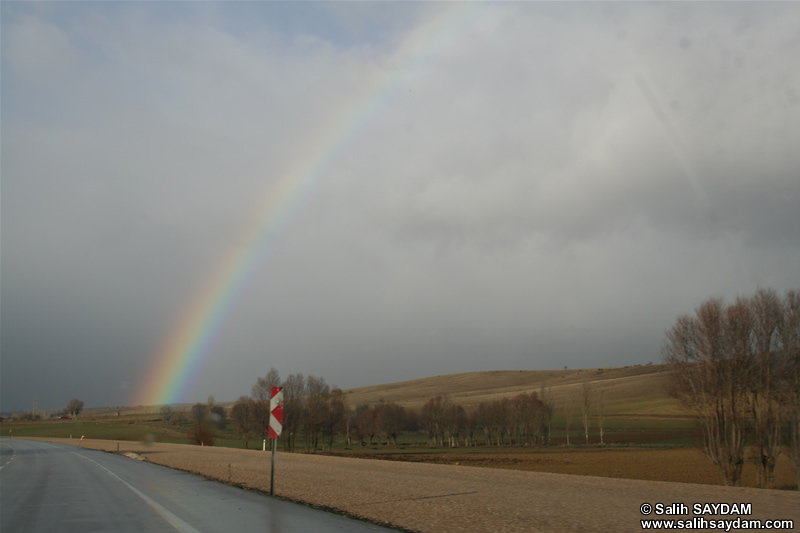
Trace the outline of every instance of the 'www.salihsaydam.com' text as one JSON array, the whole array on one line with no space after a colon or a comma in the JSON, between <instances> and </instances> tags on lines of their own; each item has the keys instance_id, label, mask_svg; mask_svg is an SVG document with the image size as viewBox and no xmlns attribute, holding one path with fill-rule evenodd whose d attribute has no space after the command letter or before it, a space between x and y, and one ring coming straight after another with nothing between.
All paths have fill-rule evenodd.
<instances>
[{"instance_id":1,"label":"'www.salihsaydam.com' text","mask_svg":"<svg viewBox=\"0 0 800 533\"><path fill-rule=\"evenodd\" d=\"M695 517L691 519L673 519L641 520L641 525L642 529L711 529L729 532L727 531L742 529L793 529L794 524L793 520L759 520L743 519L739 518L735 519L719 519L709 520L702 517Z\"/></svg>"}]
</instances>

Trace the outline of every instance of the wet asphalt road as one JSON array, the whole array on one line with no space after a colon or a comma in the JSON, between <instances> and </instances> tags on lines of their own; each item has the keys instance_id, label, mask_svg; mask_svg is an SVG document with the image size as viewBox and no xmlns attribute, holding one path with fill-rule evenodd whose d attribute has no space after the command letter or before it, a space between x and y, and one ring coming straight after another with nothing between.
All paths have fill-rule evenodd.
<instances>
[{"instance_id":1,"label":"wet asphalt road","mask_svg":"<svg viewBox=\"0 0 800 533\"><path fill-rule=\"evenodd\" d=\"M15 439L0 439L0 531L7 532L187 532L229 532L308 533L393 531L388 529L207 480L198 476L117 455L56 444Z\"/></svg>"}]
</instances>

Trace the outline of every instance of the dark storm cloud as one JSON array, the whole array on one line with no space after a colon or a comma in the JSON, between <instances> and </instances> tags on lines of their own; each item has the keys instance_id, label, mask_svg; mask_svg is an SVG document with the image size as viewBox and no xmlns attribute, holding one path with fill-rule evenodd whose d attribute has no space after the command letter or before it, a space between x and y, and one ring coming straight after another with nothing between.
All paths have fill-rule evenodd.
<instances>
[{"instance_id":1,"label":"dark storm cloud","mask_svg":"<svg viewBox=\"0 0 800 533\"><path fill-rule=\"evenodd\" d=\"M186 401L235 399L270 368L316 374L345 387L469 370L609 366L657 361L665 327L709 296L735 297L765 285L781 291L797 286L800 153L800 82L795 64L800 41L798 5L751 3L726 4L527 3L474 5L475 16L463 18L463 4L373 4L2 4L2 409L58 408L77 395L90 406L128 404L142 390L157 353L193 299L223 262L245 246L266 190L313 151L309 141L343 109L362 111L364 101L378 102L320 174L258 264L203 359ZM455 21L439 27L450 39L423 38L428 21ZM392 75L388 100L366 88ZM401 54L418 50L413 62Z\"/></svg>"}]
</instances>

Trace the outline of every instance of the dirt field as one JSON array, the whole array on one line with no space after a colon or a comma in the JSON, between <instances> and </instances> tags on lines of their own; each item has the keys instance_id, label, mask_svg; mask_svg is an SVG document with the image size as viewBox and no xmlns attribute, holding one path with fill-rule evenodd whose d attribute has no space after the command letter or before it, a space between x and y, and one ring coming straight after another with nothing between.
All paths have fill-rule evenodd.
<instances>
[{"instance_id":1,"label":"dirt field","mask_svg":"<svg viewBox=\"0 0 800 533\"><path fill-rule=\"evenodd\" d=\"M419 532L449 532L524 531L557 533L571 531L639 531L642 503L683 503L690 507L695 503L750 503L753 513L745 519L790 519L800 525L800 495L796 492L581 476L454 465L421 464L314 455L278 454L276 470L276 492L279 496L376 522ZM152 462L204 475L210 478L252 489L269 490L269 454L261 451L165 444L144 445L139 443L93 440L45 439L96 449L135 453ZM736 516L714 517L706 515L705 519L736 518Z\"/></svg>"},{"instance_id":2,"label":"dirt field","mask_svg":"<svg viewBox=\"0 0 800 533\"><path fill-rule=\"evenodd\" d=\"M457 465L578 475L588 475L615 478L720 485L720 476L717 470L698 448L685 448L663 449L622 447L618 448L574 449L567 451L552 448L525 451L518 448L474 451L468 450L448 452L437 451L409 454L403 452L374 454L356 452L344 455L350 457L424 463ZM796 486L794 467L788 459L781 456L776 470L778 488L789 489ZM756 487L755 467L751 464L745 464L743 486Z\"/></svg>"}]
</instances>

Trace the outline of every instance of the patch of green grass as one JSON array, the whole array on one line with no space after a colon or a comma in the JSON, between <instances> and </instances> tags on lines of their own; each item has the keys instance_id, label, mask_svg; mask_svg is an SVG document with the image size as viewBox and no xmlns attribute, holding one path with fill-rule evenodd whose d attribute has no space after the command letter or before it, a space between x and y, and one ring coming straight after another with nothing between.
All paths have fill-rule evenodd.
<instances>
[{"instance_id":1,"label":"patch of green grass","mask_svg":"<svg viewBox=\"0 0 800 533\"><path fill-rule=\"evenodd\" d=\"M168 433L165 431L153 430L136 425L126 425L110 424L103 422L90 421L84 422L79 419L75 420L3 423L0 427L1 436L28 437L80 438L82 436L93 439L124 440L140 440L149 434L159 440Z\"/></svg>"},{"instance_id":2,"label":"patch of green grass","mask_svg":"<svg viewBox=\"0 0 800 533\"><path fill-rule=\"evenodd\" d=\"M685 417L689 414L681 407L680 403L677 399L661 394L655 394L651 396L619 400L611 402L606 406L606 415L647 416L668 416Z\"/></svg>"},{"instance_id":3,"label":"patch of green grass","mask_svg":"<svg viewBox=\"0 0 800 533\"><path fill-rule=\"evenodd\" d=\"M117 423L118 419L95 418L97 419L17 422L0 424L0 436L78 438L117 440L135 440L152 439L160 442L182 444L190 443L187 435L193 423L188 422L176 427L151 419L130 419L125 423ZM630 433L629 445L640 446L649 444L656 446L696 446L697 439L689 434L694 430L694 424L690 419L671 418L608 417L605 423L605 438L616 446L625 445ZM421 432L399 434L397 445L388 445L387 438L375 437L372 444L368 444L365 438L363 447L355 438L348 447L343 436L336 437L333 452L366 453L420 453L438 449L450 450L450 448L430 447L427 435ZM236 437L231 428L215 429L216 437L215 446L244 449L246 443ZM583 445L583 427L573 421L569 434L572 445ZM566 436L565 428L554 425L551 434L552 444L563 446ZM590 430L590 445L596 445L599 440L599 431L594 419ZM262 449L261 438L248 441L248 449ZM297 445L297 452L304 452L304 442L299 437ZM474 435L480 442L485 438L480 430ZM498 450L497 446L485 449Z\"/></svg>"},{"instance_id":4,"label":"patch of green grass","mask_svg":"<svg viewBox=\"0 0 800 533\"><path fill-rule=\"evenodd\" d=\"M694 429L695 425L694 421L687 419L682 419L666 418L662 419L654 418L637 418L621 417L619 418L607 418L604 423L604 429L645 430L679 430ZM592 420L592 426L597 427L597 420Z\"/></svg>"}]
</instances>

